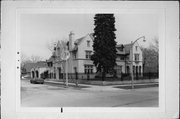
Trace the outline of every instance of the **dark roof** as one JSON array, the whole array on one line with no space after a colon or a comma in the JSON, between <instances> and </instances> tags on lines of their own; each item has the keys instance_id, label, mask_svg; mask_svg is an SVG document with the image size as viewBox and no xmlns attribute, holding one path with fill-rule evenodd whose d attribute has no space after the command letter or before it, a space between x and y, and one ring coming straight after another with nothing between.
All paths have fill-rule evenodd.
<instances>
[{"instance_id":1,"label":"dark roof","mask_svg":"<svg viewBox=\"0 0 180 119\"><path fill-rule=\"evenodd\" d=\"M125 44L124 46L126 55L127 54L131 53L130 52L130 51L132 44L130 43L131 44Z\"/></svg>"},{"instance_id":2,"label":"dark roof","mask_svg":"<svg viewBox=\"0 0 180 119\"><path fill-rule=\"evenodd\" d=\"M128 44L122 45L124 44L120 44L116 45L117 54L129 54L130 53L131 45L133 44ZM122 48L123 46L123 51L121 50Z\"/></svg>"},{"instance_id":3,"label":"dark roof","mask_svg":"<svg viewBox=\"0 0 180 119\"><path fill-rule=\"evenodd\" d=\"M122 51L122 48L124 48L123 44L118 44L120 45L116 45L116 48L117 54L121 54L119 55L124 54L125 54L124 49Z\"/></svg>"}]
</instances>

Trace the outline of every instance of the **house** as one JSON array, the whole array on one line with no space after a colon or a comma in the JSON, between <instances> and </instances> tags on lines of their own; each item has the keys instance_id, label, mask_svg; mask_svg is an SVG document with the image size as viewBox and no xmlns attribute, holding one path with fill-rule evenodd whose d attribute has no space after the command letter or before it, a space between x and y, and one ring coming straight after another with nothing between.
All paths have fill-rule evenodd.
<instances>
[{"instance_id":1,"label":"house","mask_svg":"<svg viewBox=\"0 0 180 119\"><path fill-rule=\"evenodd\" d=\"M96 69L94 65L92 60L90 60L90 57L93 51L93 46L92 48L93 42L93 38L92 34L87 34L86 36L76 39L75 38L75 34L72 32L70 32L69 37L68 45L67 49L68 49L70 53L70 57L68 61L68 71L70 78L74 78L76 76L72 74L76 74L74 73L78 72L78 77L84 79L82 78L87 78L87 74L91 74L89 78L94 77L96 72ZM53 55L47 60L48 65L50 68L50 74L51 78L60 79L63 77L63 74L65 70L65 61L60 60L60 43L59 41L54 49Z\"/></svg>"},{"instance_id":2,"label":"house","mask_svg":"<svg viewBox=\"0 0 180 119\"><path fill-rule=\"evenodd\" d=\"M96 68L93 63L93 62L90 58L93 52L93 34L88 34L80 38L76 39L75 38L75 34L74 32L70 32L69 36L69 40L67 44L67 48L70 53L70 57L67 62L68 66L67 65L68 71L67 69L69 78L75 78L75 74L77 71L78 75L78 78L82 79L87 78L93 78L96 74ZM121 44L116 46L117 54L116 64L118 64L113 68L115 68L117 76L120 77L123 73L128 74L130 74L132 69L132 63L133 65L133 69L134 75L138 75L141 76L143 72L143 67L142 69L143 64L142 51L138 43L139 42L136 42L132 44ZM49 74L50 78L61 79L63 78L63 74L66 70L65 61L61 60L60 42L58 40L58 42L54 48L54 51L52 55L47 61L47 62L49 69ZM132 49L133 51L133 56L132 53Z\"/></svg>"},{"instance_id":3,"label":"house","mask_svg":"<svg viewBox=\"0 0 180 119\"><path fill-rule=\"evenodd\" d=\"M142 69L143 63L142 51L141 49L138 43L139 42L135 42L134 44L132 43L123 45L121 44L116 46L117 52L117 57L116 62L117 66L115 67L117 72L117 76L118 75L121 73L130 74L132 69L132 63L133 65L133 74L137 76L137 75L142 76L143 72L143 67ZM132 53L132 49L133 51L133 56Z\"/></svg>"},{"instance_id":4,"label":"house","mask_svg":"<svg viewBox=\"0 0 180 119\"><path fill-rule=\"evenodd\" d=\"M30 69L30 72L31 78L48 78L49 71L49 67L48 67L46 62L44 61L40 61L36 63L28 63L27 65L31 67L29 68L28 66L28 69Z\"/></svg>"}]
</instances>

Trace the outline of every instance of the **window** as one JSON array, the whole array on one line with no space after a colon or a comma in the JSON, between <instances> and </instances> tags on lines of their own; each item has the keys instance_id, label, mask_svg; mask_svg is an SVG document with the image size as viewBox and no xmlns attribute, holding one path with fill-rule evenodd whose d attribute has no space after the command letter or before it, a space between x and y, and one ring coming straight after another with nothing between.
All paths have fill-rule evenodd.
<instances>
[{"instance_id":1,"label":"window","mask_svg":"<svg viewBox=\"0 0 180 119\"><path fill-rule=\"evenodd\" d=\"M130 70L129 66L126 66L126 73L129 74L130 72Z\"/></svg>"},{"instance_id":2,"label":"window","mask_svg":"<svg viewBox=\"0 0 180 119\"><path fill-rule=\"evenodd\" d=\"M134 65L133 68L133 74L135 74L136 70Z\"/></svg>"},{"instance_id":3,"label":"window","mask_svg":"<svg viewBox=\"0 0 180 119\"><path fill-rule=\"evenodd\" d=\"M138 46L135 46L137 52L138 49Z\"/></svg>"},{"instance_id":4,"label":"window","mask_svg":"<svg viewBox=\"0 0 180 119\"><path fill-rule=\"evenodd\" d=\"M139 66L139 75L141 75L141 66Z\"/></svg>"},{"instance_id":5,"label":"window","mask_svg":"<svg viewBox=\"0 0 180 119\"><path fill-rule=\"evenodd\" d=\"M117 74L121 74L122 70L122 65L118 65L114 67L116 68L115 69Z\"/></svg>"},{"instance_id":6,"label":"window","mask_svg":"<svg viewBox=\"0 0 180 119\"><path fill-rule=\"evenodd\" d=\"M90 74L94 73L93 72L93 65L84 65L84 73L87 74L89 73Z\"/></svg>"},{"instance_id":7,"label":"window","mask_svg":"<svg viewBox=\"0 0 180 119\"><path fill-rule=\"evenodd\" d=\"M124 47L122 44L119 50L122 51L123 51Z\"/></svg>"},{"instance_id":8,"label":"window","mask_svg":"<svg viewBox=\"0 0 180 119\"><path fill-rule=\"evenodd\" d=\"M77 70L77 67L74 67L74 71L76 74Z\"/></svg>"},{"instance_id":9,"label":"window","mask_svg":"<svg viewBox=\"0 0 180 119\"><path fill-rule=\"evenodd\" d=\"M90 47L90 41L87 41L87 47Z\"/></svg>"},{"instance_id":10,"label":"window","mask_svg":"<svg viewBox=\"0 0 180 119\"><path fill-rule=\"evenodd\" d=\"M139 61L139 54L134 54L135 56L135 61Z\"/></svg>"},{"instance_id":11,"label":"window","mask_svg":"<svg viewBox=\"0 0 180 119\"><path fill-rule=\"evenodd\" d=\"M77 53L72 54L74 55L74 59L76 59L76 55Z\"/></svg>"},{"instance_id":12,"label":"window","mask_svg":"<svg viewBox=\"0 0 180 119\"><path fill-rule=\"evenodd\" d=\"M51 67L52 67L52 62L48 62L48 66Z\"/></svg>"},{"instance_id":13,"label":"window","mask_svg":"<svg viewBox=\"0 0 180 119\"><path fill-rule=\"evenodd\" d=\"M93 51L84 51L87 53L85 54L86 56L85 55L86 59L90 59L91 55L91 52Z\"/></svg>"},{"instance_id":14,"label":"window","mask_svg":"<svg viewBox=\"0 0 180 119\"><path fill-rule=\"evenodd\" d=\"M124 60L124 57L122 56L119 58L122 60Z\"/></svg>"}]
</instances>

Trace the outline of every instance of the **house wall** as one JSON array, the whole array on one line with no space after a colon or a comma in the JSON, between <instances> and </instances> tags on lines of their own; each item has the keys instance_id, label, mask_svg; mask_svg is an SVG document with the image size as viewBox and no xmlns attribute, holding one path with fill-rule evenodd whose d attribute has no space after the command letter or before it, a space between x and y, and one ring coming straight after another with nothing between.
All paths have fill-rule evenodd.
<instances>
[{"instance_id":1,"label":"house wall","mask_svg":"<svg viewBox=\"0 0 180 119\"><path fill-rule=\"evenodd\" d=\"M74 55L72 51L71 53L71 49L74 47L74 37L74 33L71 33L69 42L70 41L71 42L70 45L73 45L71 48L70 46L70 57L67 62L68 62L68 73L75 73L75 69L74 68L76 67L78 73L83 74L81 73L85 73L84 70L84 65L94 65L92 60L88 59L86 59L86 50L88 51L92 51L91 56L93 52L93 41L89 35L89 34L85 36L82 40L78 45L78 49L76 54L76 58L74 58ZM138 43L137 42L133 45L133 61L133 66L138 66L138 69L141 65L141 74L143 71L143 63L142 50L140 48ZM132 52L129 53L131 54L127 57L130 57L130 58L126 60L125 59L123 60L120 59L121 55L118 56L116 60L117 66L122 66L122 70L121 68L122 73L127 73L127 67L125 66L129 66L129 67L131 71L131 62L132 57L129 56L131 56ZM55 66L56 79L60 78L59 77L58 67L61 67L61 73L63 73L63 68L62 63L58 64L57 64L51 68L50 68L49 72L55 73L54 72L54 68ZM134 54L139 54L139 61L137 62L135 62L135 59ZM96 73L96 68L97 67L93 66L93 73ZM90 41L90 45L88 48L87 44L87 41ZM136 51L136 46L138 46L137 49ZM126 61L128 62L125 62Z\"/></svg>"},{"instance_id":2,"label":"house wall","mask_svg":"<svg viewBox=\"0 0 180 119\"><path fill-rule=\"evenodd\" d=\"M89 51L93 51L93 46L92 48L93 42L89 35L87 35L81 42L78 46L78 58L81 59L86 59L85 55L85 51L88 50ZM90 47L87 46L87 41L90 41Z\"/></svg>"},{"instance_id":3,"label":"house wall","mask_svg":"<svg viewBox=\"0 0 180 119\"><path fill-rule=\"evenodd\" d=\"M117 66L122 66L122 71L121 69L122 73L125 73L125 69L126 71L125 66L125 61L121 61L120 60L116 61Z\"/></svg>"},{"instance_id":4,"label":"house wall","mask_svg":"<svg viewBox=\"0 0 180 119\"><path fill-rule=\"evenodd\" d=\"M43 73L48 70L50 69L46 67L34 67L36 68L32 68L31 71L31 78L33 78L33 71L34 73L34 78L42 78L41 75ZM36 72L37 70L38 74L37 76Z\"/></svg>"},{"instance_id":5,"label":"house wall","mask_svg":"<svg viewBox=\"0 0 180 119\"><path fill-rule=\"evenodd\" d=\"M139 67L141 67L141 75L143 72L143 60L142 51L138 43L139 42L135 42L135 44L133 46L133 66L137 67L136 66L138 67L138 74L139 72ZM137 63L135 60L135 54L139 54L139 60ZM136 47L137 45L137 49L136 51ZM131 53L132 55L132 52Z\"/></svg>"},{"instance_id":6,"label":"house wall","mask_svg":"<svg viewBox=\"0 0 180 119\"><path fill-rule=\"evenodd\" d=\"M77 56L78 66L78 72L80 73L84 73L84 66L85 64L94 65L93 63L93 61L89 59L86 59L86 49L88 51L92 51L91 55L93 52L93 46L92 48L93 42L89 35L87 35L81 42L78 46L78 50L77 54L78 58ZM90 41L90 45L88 48L87 44L87 41ZM95 66L93 66L93 72L96 72L96 70Z\"/></svg>"}]
</instances>

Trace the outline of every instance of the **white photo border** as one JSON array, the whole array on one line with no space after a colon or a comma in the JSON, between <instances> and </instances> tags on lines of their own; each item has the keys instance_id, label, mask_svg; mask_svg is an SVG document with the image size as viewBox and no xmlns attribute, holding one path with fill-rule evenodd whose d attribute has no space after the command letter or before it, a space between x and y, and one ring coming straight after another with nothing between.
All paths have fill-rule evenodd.
<instances>
[{"instance_id":1,"label":"white photo border","mask_svg":"<svg viewBox=\"0 0 180 119\"><path fill-rule=\"evenodd\" d=\"M14 42L16 47L12 46L14 53L13 51L15 57L10 60L15 62L13 68L15 71L15 84L11 84L15 86L15 94L13 99L15 100L15 113L19 113L20 118L23 114L27 115L38 112L42 113L45 112L53 112L53 114L57 113L57 118L59 115L61 107L53 108L49 107L45 108L35 108L29 107L25 108L20 106L20 56L21 52L20 47L20 20L21 14L76 14L80 14L84 13L88 14L95 13L107 13L130 14L159 14L159 48L159 103L159 107L155 108L149 108L151 107L143 108L132 107L130 108L118 107L114 108L108 107L109 108L96 107L98 108L86 107L63 107L63 111L67 114L74 113L79 114L83 112L99 113L100 114L104 112L108 113L109 112L116 113L116 116L126 117L131 115L128 114L139 114L144 113L145 117L150 114L153 118L152 114L157 114L164 115L166 112L168 107L166 105L167 101L166 87L168 84L166 76L167 70L166 72L167 64L166 60L167 56L166 52L167 52L166 45L167 47L167 37L166 33L168 28L167 29L167 24L166 20L167 18L166 13L167 15L167 9L162 2L154 3L149 3L151 7L150 7L144 2L138 3L134 2L130 2L131 4L126 2L58 2L59 7L53 3L58 3L56 2L49 4L49 2L36 2L34 5L33 2L22 2L24 3L16 2L7 2L1 3L5 6L10 4L14 6L9 14L13 15L11 18L15 20L14 24L15 28L15 35L13 30L12 32L16 39ZM9 79L6 81L2 80L2 87L6 87L4 83L10 81ZM2 94L2 106L4 107L6 103L3 99L4 99ZM2 77L7 75L2 72ZM1 50L5 52L6 48ZM77 7L72 3L76 3ZM2 62L6 60L2 58ZM165 2L166 5L170 3ZM2 41L6 44L8 42ZM5 47L7 45L2 43ZM6 66L4 64L2 69ZM158 8L158 4L161 6ZM16 10L13 13L12 10ZM59 5L62 3L64 5ZM118 5L121 6L122 7L118 7ZM106 5L108 7L106 10ZM7 31L4 30L6 34ZM89 7L88 3L90 3ZM83 7L81 6L86 5ZM70 3L70 5L67 4ZM10 41L10 39L7 40ZM7 107L10 108L12 107Z\"/></svg>"}]
</instances>

